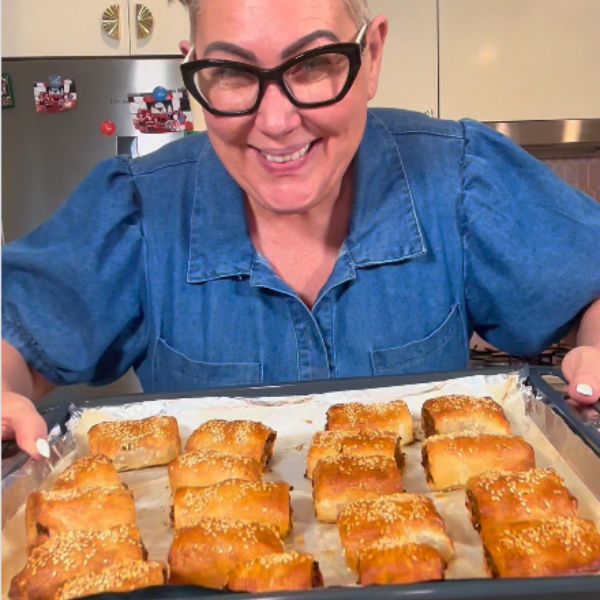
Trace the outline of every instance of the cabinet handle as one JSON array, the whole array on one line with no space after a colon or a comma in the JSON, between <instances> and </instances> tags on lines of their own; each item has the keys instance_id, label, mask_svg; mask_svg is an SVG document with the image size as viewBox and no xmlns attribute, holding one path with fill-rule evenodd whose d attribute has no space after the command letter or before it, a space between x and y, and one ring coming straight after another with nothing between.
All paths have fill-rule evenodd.
<instances>
[{"instance_id":1,"label":"cabinet handle","mask_svg":"<svg viewBox=\"0 0 600 600\"><path fill-rule=\"evenodd\" d=\"M102 29L106 35L113 39L118 40L120 39L120 6L117 4L112 4L103 11L101 23Z\"/></svg>"},{"instance_id":2,"label":"cabinet handle","mask_svg":"<svg viewBox=\"0 0 600 600\"><path fill-rule=\"evenodd\" d=\"M152 13L148 7L142 4L136 4L136 29L137 39L141 40L145 39L151 35L154 27L154 19Z\"/></svg>"}]
</instances>

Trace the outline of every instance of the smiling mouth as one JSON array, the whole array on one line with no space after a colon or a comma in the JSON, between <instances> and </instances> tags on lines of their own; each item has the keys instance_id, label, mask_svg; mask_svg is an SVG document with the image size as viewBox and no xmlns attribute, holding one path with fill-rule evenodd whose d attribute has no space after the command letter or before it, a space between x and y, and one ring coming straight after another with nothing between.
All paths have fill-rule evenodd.
<instances>
[{"instance_id":1,"label":"smiling mouth","mask_svg":"<svg viewBox=\"0 0 600 600\"><path fill-rule=\"evenodd\" d=\"M280 164L290 163L298 160L302 158L309 152L316 142L312 141L314 142L310 142L303 147L293 153L284 155L273 155L259 150L260 154L269 162Z\"/></svg>"}]
</instances>

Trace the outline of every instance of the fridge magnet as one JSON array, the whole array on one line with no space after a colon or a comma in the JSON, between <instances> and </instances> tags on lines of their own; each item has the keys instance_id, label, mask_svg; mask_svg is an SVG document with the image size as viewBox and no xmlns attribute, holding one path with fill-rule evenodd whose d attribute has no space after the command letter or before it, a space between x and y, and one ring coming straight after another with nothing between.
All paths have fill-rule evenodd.
<instances>
[{"instance_id":1,"label":"fridge magnet","mask_svg":"<svg viewBox=\"0 0 600 600\"><path fill-rule=\"evenodd\" d=\"M41 113L54 113L63 112L77 108L77 93L74 80L57 75L54 75L49 77L47 82L34 82L34 99L36 112Z\"/></svg>"},{"instance_id":2,"label":"fridge magnet","mask_svg":"<svg viewBox=\"0 0 600 600\"><path fill-rule=\"evenodd\" d=\"M100 131L103 135L107 137L113 137L116 133L116 126L114 122L110 120L104 120L100 125Z\"/></svg>"},{"instance_id":3,"label":"fridge magnet","mask_svg":"<svg viewBox=\"0 0 600 600\"><path fill-rule=\"evenodd\" d=\"M1 78L1 98L2 108L9 108L15 106L14 95L11 78L8 73L2 73Z\"/></svg>"},{"instance_id":4,"label":"fridge magnet","mask_svg":"<svg viewBox=\"0 0 600 600\"><path fill-rule=\"evenodd\" d=\"M187 91L183 88L174 90L170 90L158 85L152 92L140 94L128 94L128 101L135 129L143 133L161 133L186 132L193 130L191 109Z\"/></svg>"}]
</instances>

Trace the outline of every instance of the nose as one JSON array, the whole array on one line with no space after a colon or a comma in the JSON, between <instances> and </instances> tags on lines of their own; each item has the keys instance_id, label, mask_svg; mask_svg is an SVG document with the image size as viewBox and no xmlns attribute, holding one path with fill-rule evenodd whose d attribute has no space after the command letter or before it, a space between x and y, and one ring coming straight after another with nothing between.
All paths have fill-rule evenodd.
<instances>
[{"instance_id":1,"label":"nose","mask_svg":"<svg viewBox=\"0 0 600 600\"><path fill-rule=\"evenodd\" d=\"M256 115L255 123L258 129L265 134L275 138L282 138L299 126L301 122L301 118L297 108L293 105L276 82L269 82L267 86Z\"/></svg>"}]
</instances>

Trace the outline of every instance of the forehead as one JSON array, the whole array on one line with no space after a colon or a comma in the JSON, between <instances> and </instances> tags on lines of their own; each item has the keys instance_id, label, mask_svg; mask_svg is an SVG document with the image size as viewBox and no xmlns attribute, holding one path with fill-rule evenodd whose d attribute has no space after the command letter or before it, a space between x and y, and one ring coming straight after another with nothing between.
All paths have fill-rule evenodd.
<instances>
[{"instance_id":1,"label":"forehead","mask_svg":"<svg viewBox=\"0 0 600 600\"><path fill-rule=\"evenodd\" d=\"M264 46L285 45L316 29L327 29L337 34L342 38L354 31L355 26L344 6L343 0L202 0L197 17L195 45L198 49L218 39L248 47L259 43Z\"/></svg>"}]
</instances>

